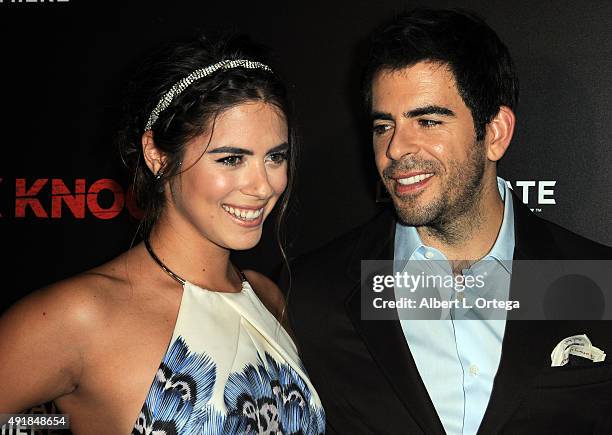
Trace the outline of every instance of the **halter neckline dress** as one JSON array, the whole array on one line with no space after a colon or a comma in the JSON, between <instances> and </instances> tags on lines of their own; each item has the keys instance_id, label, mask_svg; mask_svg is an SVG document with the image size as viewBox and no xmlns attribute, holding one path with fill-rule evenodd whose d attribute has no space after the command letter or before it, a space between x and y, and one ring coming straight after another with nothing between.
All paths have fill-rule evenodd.
<instances>
[{"instance_id":1,"label":"halter neckline dress","mask_svg":"<svg viewBox=\"0 0 612 435\"><path fill-rule=\"evenodd\" d=\"M325 433L325 416L320 400L303 367L292 339L259 299L248 282L243 279L241 291L236 293L214 292L185 281L179 310L171 340L153 381L132 431L132 435L279 434L319 435Z\"/></svg>"}]
</instances>

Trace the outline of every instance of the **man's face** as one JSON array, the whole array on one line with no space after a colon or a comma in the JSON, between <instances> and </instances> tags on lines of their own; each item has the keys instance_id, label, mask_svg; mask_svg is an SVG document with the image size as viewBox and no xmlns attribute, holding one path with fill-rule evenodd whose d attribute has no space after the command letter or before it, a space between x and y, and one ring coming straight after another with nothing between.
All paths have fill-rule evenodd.
<instances>
[{"instance_id":1,"label":"man's face","mask_svg":"<svg viewBox=\"0 0 612 435\"><path fill-rule=\"evenodd\" d=\"M481 194L483 177L487 160L483 143L476 140L473 118L469 109L460 97L452 74L445 65L431 62L421 62L400 70L383 70L376 75L372 83L372 107L373 143L377 168L382 179L391 196L400 219L405 225L441 227L473 209Z\"/></svg>"}]
</instances>

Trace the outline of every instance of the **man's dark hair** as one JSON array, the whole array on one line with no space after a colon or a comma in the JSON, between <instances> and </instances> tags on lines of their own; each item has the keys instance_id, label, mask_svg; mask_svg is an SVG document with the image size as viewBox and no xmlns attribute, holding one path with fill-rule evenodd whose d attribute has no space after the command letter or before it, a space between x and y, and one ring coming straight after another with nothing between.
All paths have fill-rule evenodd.
<instances>
[{"instance_id":1,"label":"man's dark hair","mask_svg":"<svg viewBox=\"0 0 612 435\"><path fill-rule=\"evenodd\" d=\"M372 36L370 43L370 53L364 75L363 87L364 97L367 109L371 110L371 85L376 74L383 70L393 71L405 68L423 61L437 62L447 66L454 76L458 91L464 102L471 112L474 122L477 141L484 139L486 126L495 116L502 105L514 110L518 101L518 79L508 50L493 30L480 18L470 12L455 10L442 10L416 9L396 17L379 28Z\"/></svg>"}]
</instances>

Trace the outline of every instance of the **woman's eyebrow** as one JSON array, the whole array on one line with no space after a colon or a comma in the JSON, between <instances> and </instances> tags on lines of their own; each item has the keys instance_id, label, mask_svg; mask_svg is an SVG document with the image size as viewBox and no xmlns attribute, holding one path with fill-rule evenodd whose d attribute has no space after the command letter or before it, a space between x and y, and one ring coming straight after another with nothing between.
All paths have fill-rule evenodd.
<instances>
[{"instance_id":1,"label":"woman's eyebrow","mask_svg":"<svg viewBox=\"0 0 612 435\"><path fill-rule=\"evenodd\" d=\"M267 153L268 154L276 152L287 151L289 148L289 144L286 142L283 143L278 145L270 149Z\"/></svg>"},{"instance_id":2,"label":"woman's eyebrow","mask_svg":"<svg viewBox=\"0 0 612 435\"><path fill-rule=\"evenodd\" d=\"M207 153L216 154L225 154L223 153L231 154L254 155L253 151L246 149L238 147L228 146L224 146L207 151ZM266 154L288 150L289 146L287 142L278 145L268 150Z\"/></svg>"},{"instance_id":3,"label":"woman's eyebrow","mask_svg":"<svg viewBox=\"0 0 612 435\"><path fill-rule=\"evenodd\" d=\"M224 146L225 147L221 147L213 149L207 152L212 154L215 153L224 153L235 154L254 155L253 151L238 147Z\"/></svg>"}]
</instances>

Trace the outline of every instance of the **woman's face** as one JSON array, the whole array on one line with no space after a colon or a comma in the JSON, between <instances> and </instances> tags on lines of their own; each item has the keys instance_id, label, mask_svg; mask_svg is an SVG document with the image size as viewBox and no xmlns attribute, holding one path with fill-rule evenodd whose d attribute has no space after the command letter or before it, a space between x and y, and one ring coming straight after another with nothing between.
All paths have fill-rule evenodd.
<instances>
[{"instance_id":1,"label":"woman's face","mask_svg":"<svg viewBox=\"0 0 612 435\"><path fill-rule=\"evenodd\" d=\"M170 182L170 189L166 189L169 207L167 211L181 223L195 229L196 234L200 234L219 246L229 249L249 249L257 244L261 236L263 223L287 186L288 127L282 111L274 105L258 101L241 104L221 112L217 117L209 131L193 139L187 144L182 164L183 172Z\"/></svg>"}]
</instances>

